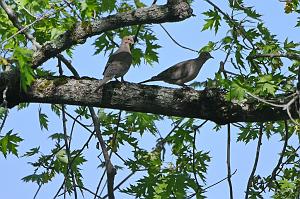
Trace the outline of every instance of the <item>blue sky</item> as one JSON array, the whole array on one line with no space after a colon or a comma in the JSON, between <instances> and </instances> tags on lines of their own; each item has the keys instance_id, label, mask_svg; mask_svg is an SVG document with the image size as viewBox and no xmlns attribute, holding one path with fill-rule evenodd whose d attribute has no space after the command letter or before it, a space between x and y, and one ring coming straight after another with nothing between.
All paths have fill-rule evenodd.
<instances>
[{"instance_id":1,"label":"blue sky","mask_svg":"<svg viewBox=\"0 0 300 199\"><path fill-rule=\"evenodd\" d=\"M28 109L19 111L12 109L4 129L4 133L11 129L25 139L19 149L21 155L35 146L41 146L41 150L46 153L53 147L54 143L47 137L53 133L62 132L61 119L50 112L49 105L32 104ZM31 160L10 156L6 159L1 155L0 175L2 180L0 182L1 198L17 199L22 198L32 198L37 188L35 184L22 182L20 178L32 173L32 167L26 163ZM227 33L222 28L217 35L209 31L201 32L204 21L201 13L210 8L208 4L202 1L196 1L193 5L194 12L197 16L178 23L169 23L164 25L177 41L184 45L194 49L199 49L210 41L216 41ZM159 44L163 47L159 50L160 62L150 67L141 63L140 67L131 68L125 77L126 81L139 82L157 74L168 67L180 61L196 57L196 53L190 52L175 45L157 24L152 26L159 39ZM226 165L226 125L218 132L213 131L214 123L207 123L197 137L197 149L210 152L212 160L209 164L207 179L207 186L227 176ZM299 29L294 28L297 16L284 14L284 4L276 0L263 1L257 0L249 1L245 4L254 6L259 13L263 14L262 18L268 28L282 41L287 37L291 40L297 41L300 34ZM237 172L232 178L235 198L243 198L248 178L253 164L256 146L256 141L246 144L239 142L235 142L239 130L233 127L232 132L232 172L237 168ZM72 62L82 76L90 76L100 79L107 59L102 54L93 56L94 48L91 44L94 38L90 38L85 45L76 47ZM273 136L268 140L264 136L257 172L263 176L269 175L277 161L282 145L279 136ZM94 191L102 172L97 169L99 161L96 157L99 152L95 147L95 141L93 141L85 155L90 162L83 167L84 179L87 187ZM211 52L215 59L209 60L202 69L196 80L203 81L208 78L213 78L218 69L219 61L223 59L225 55L222 51ZM50 183L42 187L38 198L53 198L63 179L62 175ZM226 181L210 189L205 195L209 198L229 198L228 185ZM38 120L38 110L39 106L49 117L49 131L41 131ZM76 125L74 140L74 146L84 143L90 134L83 129ZM150 135L146 135L139 139L150 149L155 145L155 138ZM170 128L169 121L158 125L162 134L167 134ZM214 1L217 5L226 10L226 1ZM118 173L116 184L126 175L126 171ZM54 68L56 63L50 60L47 65ZM125 148L120 153L124 155L128 153ZM159 85L170 86L164 83L154 83ZM117 164L119 160L114 158L113 163ZM73 123L69 119L68 129ZM131 198L124 195L117 198ZM158 5L166 2L158 1ZM86 198L91 198L87 193ZM136 179L139 175L131 179Z\"/></svg>"}]
</instances>

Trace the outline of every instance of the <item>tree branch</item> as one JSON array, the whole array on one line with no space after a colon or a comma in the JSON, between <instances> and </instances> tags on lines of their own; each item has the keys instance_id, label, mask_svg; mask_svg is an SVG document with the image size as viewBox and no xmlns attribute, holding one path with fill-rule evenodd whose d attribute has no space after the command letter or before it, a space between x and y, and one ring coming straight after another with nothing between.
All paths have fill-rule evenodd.
<instances>
[{"instance_id":1,"label":"tree branch","mask_svg":"<svg viewBox=\"0 0 300 199\"><path fill-rule=\"evenodd\" d=\"M227 124L227 178L229 189L230 199L233 199L233 190L231 178L231 156L230 158L231 154L231 131L230 124Z\"/></svg>"},{"instance_id":2,"label":"tree branch","mask_svg":"<svg viewBox=\"0 0 300 199\"><path fill-rule=\"evenodd\" d=\"M283 54L278 53L276 54L258 54L252 55L247 57L247 59L251 59L264 58L278 58L283 57L287 58L291 60L295 60L300 61L300 56L298 54L292 53L281 53Z\"/></svg>"},{"instance_id":3,"label":"tree branch","mask_svg":"<svg viewBox=\"0 0 300 199\"><path fill-rule=\"evenodd\" d=\"M254 179L255 171L256 171L259 158L260 152L260 148L262 144L263 128L263 124L261 124L260 127L258 138L258 140L256 152L255 159L251 173L249 177L246 190L245 199L246 199L250 198L248 197L249 195L250 189L252 185L253 177Z\"/></svg>"},{"instance_id":4,"label":"tree branch","mask_svg":"<svg viewBox=\"0 0 300 199\"><path fill-rule=\"evenodd\" d=\"M0 0L0 5L4 10L6 13L8 17L13 24L19 31L23 30L22 32L25 36L25 37L31 41L34 47L36 47L36 49L39 49L41 47L40 45L33 36L34 35L31 35L27 29L24 29L24 28L19 21L17 15L11 8L11 7L6 4L4 0Z\"/></svg>"},{"instance_id":5,"label":"tree branch","mask_svg":"<svg viewBox=\"0 0 300 199\"><path fill-rule=\"evenodd\" d=\"M51 77L51 79L37 78L31 87L26 93L20 91L18 75L15 71L0 73L0 93L8 86L7 97L8 109L22 102L39 103L82 105L131 111L152 113L157 114L183 117L198 118L213 121L219 124L225 124L237 122L256 122L273 121L289 119L287 112L281 108L264 105L259 105L259 103L250 99L244 102L230 102L225 99L226 92L218 89L206 89L201 91L197 91L192 89L174 89L165 87L144 85L130 83L110 82L104 86L96 93L95 90L99 84L99 80L88 78ZM295 108L291 105L291 113L294 118L299 117ZM282 96L275 96L282 103ZM0 101L2 101L2 96L0 95Z\"/></svg>"},{"instance_id":6,"label":"tree branch","mask_svg":"<svg viewBox=\"0 0 300 199\"><path fill-rule=\"evenodd\" d=\"M101 19L90 22L78 22L72 29L67 31L54 40L53 41L49 41L42 45L41 49L40 49L34 53L33 58L32 65L34 69L49 59L57 55L61 52L69 48L74 45L81 43L84 43L87 38L100 34L107 31L117 29L122 27L135 25L157 23L172 22L181 21L192 16L192 10L189 5L185 0L169 0L167 4L158 6L159 5L152 5L151 7L143 8L139 8L135 10L130 11L107 16Z\"/></svg>"}]
</instances>

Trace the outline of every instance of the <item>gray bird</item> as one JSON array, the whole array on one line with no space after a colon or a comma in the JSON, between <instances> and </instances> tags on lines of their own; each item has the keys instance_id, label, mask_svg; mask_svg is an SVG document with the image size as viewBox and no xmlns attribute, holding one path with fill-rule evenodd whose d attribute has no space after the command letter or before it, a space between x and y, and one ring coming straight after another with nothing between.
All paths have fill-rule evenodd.
<instances>
[{"instance_id":1,"label":"gray bird","mask_svg":"<svg viewBox=\"0 0 300 199\"><path fill-rule=\"evenodd\" d=\"M182 86L186 86L185 83L195 79L203 65L208 59L213 58L210 54L209 52L201 52L199 56L197 58L184 61L181 62L174 65L155 76L147 80L141 82L139 83L143 83L153 81L163 81L172 84L174 84Z\"/></svg>"},{"instance_id":2,"label":"gray bird","mask_svg":"<svg viewBox=\"0 0 300 199\"><path fill-rule=\"evenodd\" d=\"M130 49L130 44L134 44L134 40L132 36L125 36L122 40L122 42L118 50L111 55L108 60L103 73L104 77L103 78L100 82L98 87L96 91L100 89L104 84L113 78L117 78L121 77L121 81L124 81L123 77L128 71L132 62L132 57Z\"/></svg>"}]
</instances>

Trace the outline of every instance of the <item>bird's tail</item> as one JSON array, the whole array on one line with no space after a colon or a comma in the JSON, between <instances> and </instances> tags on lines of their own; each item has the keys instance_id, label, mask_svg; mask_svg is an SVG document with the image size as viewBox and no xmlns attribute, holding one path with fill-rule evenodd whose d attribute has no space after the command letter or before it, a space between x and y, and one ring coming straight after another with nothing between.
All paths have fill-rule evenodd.
<instances>
[{"instance_id":1,"label":"bird's tail","mask_svg":"<svg viewBox=\"0 0 300 199\"><path fill-rule=\"evenodd\" d=\"M105 77L104 75L104 78L99 81L99 84L95 91L96 92L106 83L113 78L109 77Z\"/></svg>"},{"instance_id":2,"label":"bird's tail","mask_svg":"<svg viewBox=\"0 0 300 199\"><path fill-rule=\"evenodd\" d=\"M153 81L159 81L161 80L156 77L158 76L155 76L147 80L144 80L144 81L137 83L140 84Z\"/></svg>"}]
</instances>

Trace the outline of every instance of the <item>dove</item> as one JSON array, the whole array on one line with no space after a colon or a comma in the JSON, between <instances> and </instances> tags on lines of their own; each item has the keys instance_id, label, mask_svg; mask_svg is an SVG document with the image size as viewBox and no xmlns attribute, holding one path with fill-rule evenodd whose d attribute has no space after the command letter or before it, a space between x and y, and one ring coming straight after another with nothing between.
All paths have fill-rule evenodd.
<instances>
[{"instance_id":1,"label":"dove","mask_svg":"<svg viewBox=\"0 0 300 199\"><path fill-rule=\"evenodd\" d=\"M132 62L132 57L130 49L130 44L134 44L134 40L132 36L125 36L122 40L122 42L118 50L113 53L109 58L105 67L103 74L103 78L100 82L98 87L96 91L100 89L105 83L114 78L118 78L121 77L121 81L124 81L123 77L128 71Z\"/></svg>"},{"instance_id":2,"label":"dove","mask_svg":"<svg viewBox=\"0 0 300 199\"><path fill-rule=\"evenodd\" d=\"M213 58L210 54L209 52L201 52L199 56L197 58L184 61L181 62L174 65L155 76L147 80L141 82L139 83L144 83L154 81L163 81L167 83L183 86L186 86L185 83L195 79L203 65L208 59Z\"/></svg>"}]
</instances>

